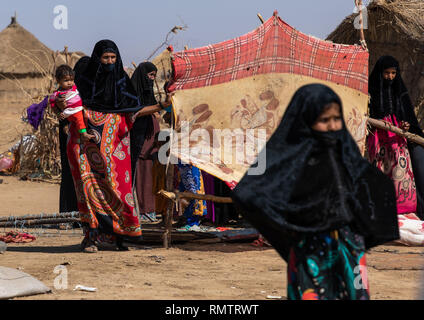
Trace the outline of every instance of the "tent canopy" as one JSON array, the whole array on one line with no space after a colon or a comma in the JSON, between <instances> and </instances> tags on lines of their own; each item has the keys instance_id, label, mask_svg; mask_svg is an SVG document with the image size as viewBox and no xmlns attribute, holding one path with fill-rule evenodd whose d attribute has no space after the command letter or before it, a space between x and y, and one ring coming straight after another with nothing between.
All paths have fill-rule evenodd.
<instances>
[{"instance_id":1,"label":"tent canopy","mask_svg":"<svg viewBox=\"0 0 424 320\"><path fill-rule=\"evenodd\" d=\"M292 96L299 87L311 83L320 83L328 85L336 91L343 100L345 121L361 149L364 150L366 130L366 119L368 95L368 52L356 45L343 45L321 40L302 33L285 23L276 13L256 29L240 37L219 43L176 53L173 56L174 78L170 90L175 91L174 100L177 128L181 132L173 139L171 153L185 162L189 162L223 180L236 184L255 161L258 154L278 126ZM226 148L222 132L226 128L233 136L231 148ZM240 144L234 143L240 137Z\"/></svg>"}]
</instances>

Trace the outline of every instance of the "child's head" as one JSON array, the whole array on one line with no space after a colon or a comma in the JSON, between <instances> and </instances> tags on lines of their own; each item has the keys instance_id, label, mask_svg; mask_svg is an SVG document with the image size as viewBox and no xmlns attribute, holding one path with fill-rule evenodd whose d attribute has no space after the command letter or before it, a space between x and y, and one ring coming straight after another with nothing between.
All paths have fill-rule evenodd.
<instances>
[{"instance_id":1,"label":"child's head","mask_svg":"<svg viewBox=\"0 0 424 320\"><path fill-rule=\"evenodd\" d=\"M321 84L308 84L297 90L290 103L288 109L287 114L296 114L303 120L302 126L299 122L297 126L293 131L299 136L308 131L306 128L301 128L305 125L314 131L326 132L333 131L338 131L344 129L342 102L339 96L330 88Z\"/></svg>"},{"instance_id":2,"label":"child's head","mask_svg":"<svg viewBox=\"0 0 424 320\"><path fill-rule=\"evenodd\" d=\"M56 70L56 75L55 73L56 80L60 88L60 89L67 90L71 89L74 84L74 79L75 73L71 67L67 65L60 65Z\"/></svg>"},{"instance_id":3,"label":"child's head","mask_svg":"<svg viewBox=\"0 0 424 320\"><path fill-rule=\"evenodd\" d=\"M343 125L340 105L335 102L331 102L324 107L321 113L312 125L311 128L316 131L324 132L333 131L338 131L342 129Z\"/></svg>"}]
</instances>

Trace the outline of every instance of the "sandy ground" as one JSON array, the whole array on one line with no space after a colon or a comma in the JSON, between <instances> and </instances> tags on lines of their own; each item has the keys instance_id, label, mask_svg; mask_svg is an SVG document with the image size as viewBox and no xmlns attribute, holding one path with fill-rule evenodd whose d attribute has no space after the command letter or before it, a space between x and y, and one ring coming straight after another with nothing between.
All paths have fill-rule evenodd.
<instances>
[{"instance_id":1,"label":"sandy ground","mask_svg":"<svg viewBox=\"0 0 424 320\"><path fill-rule=\"evenodd\" d=\"M4 254L0 254L0 266L17 268L35 277L52 289L52 293L20 298L25 300L86 299L144 299L201 300L210 299L265 300L269 296L286 297L286 264L272 248L257 248L248 243L226 243L208 240L201 240L172 245L171 249L164 249L161 244L153 244L132 247L126 252L118 252L107 247L95 254L80 253L79 245L82 239L80 230L61 231L52 229L46 230L44 235L38 236L36 241L26 244L9 244L8 249ZM423 248L387 245L372 249L367 255L370 290L373 299L418 299L424 265ZM0 216L19 215L57 212L59 185L38 182L20 181L16 177L0 176L3 181L0 185ZM56 289L54 283L59 274L54 272L55 268L62 263L66 268L68 284L67 288ZM77 284L97 288L97 292L73 291ZM8 229L0 228L0 234L4 234Z\"/></svg>"}]
</instances>

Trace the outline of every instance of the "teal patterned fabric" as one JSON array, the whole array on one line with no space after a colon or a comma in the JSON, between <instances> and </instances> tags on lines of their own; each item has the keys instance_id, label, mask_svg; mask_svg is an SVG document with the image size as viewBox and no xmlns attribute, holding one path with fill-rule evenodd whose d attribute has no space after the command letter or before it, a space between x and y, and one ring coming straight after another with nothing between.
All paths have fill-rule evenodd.
<instances>
[{"instance_id":1,"label":"teal patterned fabric","mask_svg":"<svg viewBox=\"0 0 424 320\"><path fill-rule=\"evenodd\" d=\"M297 234L297 245L291 248L287 272L288 278L288 300L333 300L337 299L346 300L369 300L369 294L366 270L365 249L363 237L355 233L347 226L332 232L326 232L315 234Z\"/></svg>"}]
</instances>

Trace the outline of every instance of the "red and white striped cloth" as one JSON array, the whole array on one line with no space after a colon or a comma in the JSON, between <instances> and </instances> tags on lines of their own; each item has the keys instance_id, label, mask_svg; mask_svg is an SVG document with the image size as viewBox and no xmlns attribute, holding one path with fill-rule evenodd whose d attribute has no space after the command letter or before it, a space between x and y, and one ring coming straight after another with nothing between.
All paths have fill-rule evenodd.
<instances>
[{"instance_id":1,"label":"red and white striped cloth","mask_svg":"<svg viewBox=\"0 0 424 320\"><path fill-rule=\"evenodd\" d=\"M174 53L173 65L174 69L174 81L170 87L170 91L198 88L224 83L260 74L277 73L287 73L307 76L326 81L330 81L368 94L368 65L369 53L358 46L337 44L326 41L304 34L285 23L275 12L273 16L255 30L240 37L219 43L185 51Z\"/></svg>"},{"instance_id":2,"label":"red and white striped cloth","mask_svg":"<svg viewBox=\"0 0 424 320\"><path fill-rule=\"evenodd\" d=\"M268 138L276 129L291 97L300 85L319 82L329 84L344 100L346 122L358 142L364 144L366 133L366 121L364 117L367 109L368 93L368 65L369 53L358 45L347 45L337 44L304 34L285 23L276 13L256 29L237 38L199 48L173 53L172 62L174 77L168 88L170 92L176 92L173 105L178 123L196 123L189 128L189 133L193 128L210 129L233 129L242 128L234 114L241 115L242 121L252 123L261 122L254 129L266 129ZM251 164L230 164L215 166L208 160L197 158L188 158L188 151L173 151L174 155L225 181L230 181L229 186L234 188ZM271 93L275 107L262 110L265 102L262 96L266 93ZM207 109L200 117L197 112L200 107ZM233 152L239 152L234 147Z\"/></svg>"}]
</instances>

